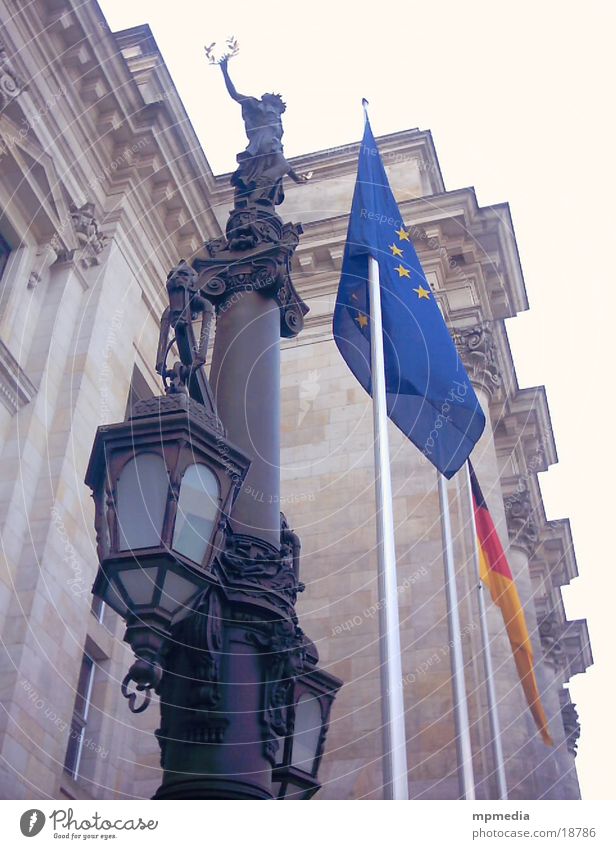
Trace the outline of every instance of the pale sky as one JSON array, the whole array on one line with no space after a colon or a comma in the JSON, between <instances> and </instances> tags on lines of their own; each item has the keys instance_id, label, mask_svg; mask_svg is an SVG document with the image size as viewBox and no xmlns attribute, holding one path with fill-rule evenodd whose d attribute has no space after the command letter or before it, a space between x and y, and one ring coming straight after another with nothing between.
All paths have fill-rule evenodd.
<instances>
[{"instance_id":1,"label":"pale sky","mask_svg":"<svg viewBox=\"0 0 616 849\"><path fill-rule=\"evenodd\" d=\"M220 74L206 63L202 46L235 34L242 49L230 68L240 92L259 96L266 91L280 91L285 99L285 150L289 157L359 140L362 126L361 97L369 98L375 136L414 127L432 131L447 190L474 185L481 206L509 201L531 308L507 324L520 387L545 384L560 462L540 477L548 519L570 517L580 575L563 593L569 618L588 618L595 665L571 682L572 700L577 703L582 728L577 765L584 799L615 799L614 660L616 569L609 541L616 518L611 513L615 395L612 346L615 319L614 224L614 41L616 5L608 0L488 2L336 2L315 0L303 4L236 2L198 3L192 0L99 0L113 30L149 23L215 173L231 171L245 140L239 112L224 90Z\"/></svg>"}]
</instances>

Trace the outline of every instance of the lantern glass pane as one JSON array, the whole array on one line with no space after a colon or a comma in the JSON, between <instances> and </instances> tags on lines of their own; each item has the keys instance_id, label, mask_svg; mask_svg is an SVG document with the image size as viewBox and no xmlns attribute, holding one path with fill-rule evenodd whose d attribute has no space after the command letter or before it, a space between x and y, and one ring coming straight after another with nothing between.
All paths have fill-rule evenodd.
<instances>
[{"instance_id":1,"label":"lantern glass pane","mask_svg":"<svg viewBox=\"0 0 616 849\"><path fill-rule=\"evenodd\" d=\"M322 729L322 714L320 702L317 697L307 694L303 694L296 705L295 714L295 726L293 738L292 765L308 773L312 774Z\"/></svg>"},{"instance_id":2,"label":"lantern glass pane","mask_svg":"<svg viewBox=\"0 0 616 849\"><path fill-rule=\"evenodd\" d=\"M160 601L160 607L173 614L178 608L183 607L188 603L200 588L195 583L169 570L166 574Z\"/></svg>"},{"instance_id":3,"label":"lantern glass pane","mask_svg":"<svg viewBox=\"0 0 616 849\"><path fill-rule=\"evenodd\" d=\"M120 572L116 579L120 581L132 602L132 606L151 605L156 591L156 581L158 573L158 567L154 567L142 568L138 567L132 569Z\"/></svg>"},{"instance_id":4,"label":"lantern glass pane","mask_svg":"<svg viewBox=\"0 0 616 849\"><path fill-rule=\"evenodd\" d=\"M200 564L203 560L213 533L215 523L220 505L220 490L217 476L204 464L195 464L188 467L182 479L173 538L173 548L179 553Z\"/></svg>"},{"instance_id":5,"label":"lantern glass pane","mask_svg":"<svg viewBox=\"0 0 616 849\"><path fill-rule=\"evenodd\" d=\"M126 620L128 614L128 609L124 600L115 582L110 580L106 585L103 597L104 602Z\"/></svg>"},{"instance_id":6,"label":"lantern glass pane","mask_svg":"<svg viewBox=\"0 0 616 849\"><path fill-rule=\"evenodd\" d=\"M119 533L119 550L127 550L158 546L161 546L161 536L168 492L168 476L163 458L158 454L148 452L137 455L125 465L117 484L117 513Z\"/></svg>"}]
</instances>

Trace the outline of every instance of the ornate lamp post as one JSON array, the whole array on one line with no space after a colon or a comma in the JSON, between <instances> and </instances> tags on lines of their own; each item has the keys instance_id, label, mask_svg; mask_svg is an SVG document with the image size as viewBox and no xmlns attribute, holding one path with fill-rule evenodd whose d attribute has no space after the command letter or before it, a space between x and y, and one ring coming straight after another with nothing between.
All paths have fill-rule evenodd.
<instances>
[{"instance_id":1,"label":"ornate lamp post","mask_svg":"<svg viewBox=\"0 0 616 849\"><path fill-rule=\"evenodd\" d=\"M160 697L161 723L158 732L164 779L154 798L237 799L310 798L319 787L317 776L331 705L342 682L317 668L317 652L299 627L294 607L299 591L299 539L279 512L280 337L297 335L307 309L292 285L289 267L302 227L282 222L274 207L283 200L282 179L287 174L300 183L308 178L294 173L282 153L280 117L285 107L278 95L250 98L238 95L227 73L228 54L220 62L229 92L241 105L249 141L231 181L235 188L235 204L227 224L226 237L206 244L204 254L189 264L183 261L168 275L169 306L162 316L157 362L166 395L138 403L128 421L98 428L86 479L93 492L100 568L92 590L127 621L126 636L137 657L121 687L134 713L146 709L153 689ZM203 370L213 313L217 322L210 383ZM166 364L174 343L181 359L170 369ZM128 690L132 680L144 698ZM229 55L238 51L232 40Z\"/></svg>"}]
</instances>

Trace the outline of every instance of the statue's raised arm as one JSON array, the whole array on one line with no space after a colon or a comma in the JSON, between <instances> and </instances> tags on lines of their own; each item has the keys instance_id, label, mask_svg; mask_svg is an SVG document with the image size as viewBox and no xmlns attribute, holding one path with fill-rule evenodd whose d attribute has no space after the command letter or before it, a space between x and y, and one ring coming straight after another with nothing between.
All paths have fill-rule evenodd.
<instances>
[{"instance_id":1,"label":"statue's raised arm","mask_svg":"<svg viewBox=\"0 0 616 849\"><path fill-rule=\"evenodd\" d=\"M243 101L256 98L248 98L248 96L239 94L236 89L232 81L228 72L228 62L230 57L224 56L219 63L221 68L227 89L232 99L241 104Z\"/></svg>"}]
</instances>

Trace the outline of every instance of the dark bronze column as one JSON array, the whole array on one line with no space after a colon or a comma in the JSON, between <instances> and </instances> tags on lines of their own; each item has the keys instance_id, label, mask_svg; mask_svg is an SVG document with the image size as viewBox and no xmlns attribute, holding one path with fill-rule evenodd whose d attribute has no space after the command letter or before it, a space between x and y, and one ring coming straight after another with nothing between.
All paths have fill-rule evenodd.
<instances>
[{"instance_id":1,"label":"dark bronze column","mask_svg":"<svg viewBox=\"0 0 616 849\"><path fill-rule=\"evenodd\" d=\"M252 458L251 467L234 507L231 524L233 531L262 539L279 547L280 525L280 331L279 306L271 295L257 291L239 291L231 294L218 309L215 344L210 379L221 418L226 422L229 438Z\"/></svg>"},{"instance_id":2,"label":"dark bronze column","mask_svg":"<svg viewBox=\"0 0 616 849\"><path fill-rule=\"evenodd\" d=\"M176 630L161 688L161 726L157 733L161 749L161 763L164 769L163 782L155 797L161 799L268 799L272 797L272 771L286 732L284 709L292 700L294 676L302 671L305 653L303 634L291 619L268 620L268 609L229 603L224 592L214 588L206 592L196 613L188 618Z\"/></svg>"},{"instance_id":3,"label":"dark bronze column","mask_svg":"<svg viewBox=\"0 0 616 849\"><path fill-rule=\"evenodd\" d=\"M234 532L247 535L279 548L280 524L280 337L294 335L300 331L307 309L293 288L289 271L292 254L302 229L296 225L285 225L272 209L262 209L255 206L233 210L227 229L228 239L206 245L210 258L194 260L201 290L215 302L217 315L216 333L210 379L219 413L226 426L228 437L252 459L251 467L232 512L231 525Z\"/></svg>"}]
</instances>

